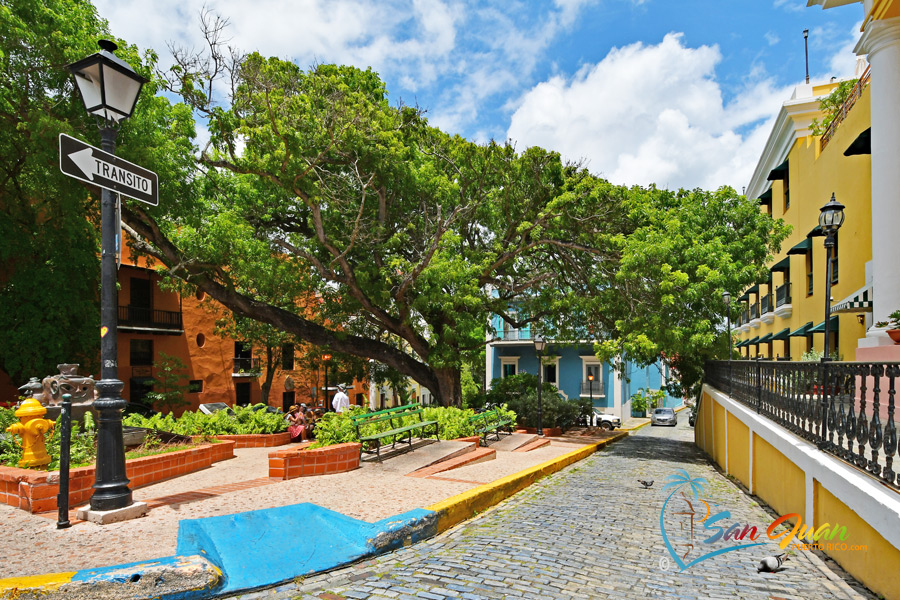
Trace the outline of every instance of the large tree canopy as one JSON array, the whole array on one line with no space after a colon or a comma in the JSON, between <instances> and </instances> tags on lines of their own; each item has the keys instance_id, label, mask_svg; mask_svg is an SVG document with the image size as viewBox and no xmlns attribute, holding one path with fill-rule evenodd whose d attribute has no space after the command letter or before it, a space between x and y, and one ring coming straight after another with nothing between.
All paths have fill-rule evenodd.
<instances>
[{"instance_id":1,"label":"large tree canopy","mask_svg":"<svg viewBox=\"0 0 900 600\"><path fill-rule=\"evenodd\" d=\"M58 363L82 362L89 371L99 364L99 193L63 175L59 170L58 135L64 132L99 146L99 130L86 113L66 65L98 51L97 39L110 37L107 24L86 0L7 0L0 5L0 219L0 367L16 381L52 373ZM145 87L134 116L124 123L119 136L120 154L158 172L167 198L188 197L191 185L193 120L188 106L172 106L165 98L156 95L159 88L155 81ZM148 52L142 65L135 48L119 41L118 55L149 76L154 65L154 55Z\"/></svg>"},{"instance_id":2,"label":"large tree canopy","mask_svg":"<svg viewBox=\"0 0 900 600\"><path fill-rule=\"evenodd\" d=\"M383 83L373 72L324 64L305 72L291 63L254 54L241 58L229 73L232 92L227 107L212 103L214 68L224 64L213 43L213 61L182 56L171 83L182 97L210 120L211 143L199 157L204 188L189 211L184 202L170 210L132 207L125 212L126 222L170 268L173 275L199 287L236 313L267 322L304 340L353 355L375 359L423 384L445 404L460 401L459 370L463 354L479 350L485 343L485 325L493 312L518 327L530 322L556 340L584 339L586 330L644 361L665 350L675 354L693 350L691 344L709 346L721 313L721 288L737 289L759 275L759 266L784 236L777 224L731 190L681 193L614 186L562 161L558 155L535 147L519 153L510 144L476 144L430 127L419 110L389 104ZM294 298L317 298L322 304L318 313L284 304L284 285Z\"/></svg>"},{"instance_id":3,"label":"large tree canopy","mask_svg":"<svg viewBox=\"0 0 900 600\"><path fill-rule=\"evenodd\" d=\"M223 53L218 41L223 23L204 16L212 53L202 57L176 52L176 66L164 80L158 73L144 89L135 114L122 125L117 153L160 174L160 206L150 207L125 199L122 216L138 248L161 260L174 285L198 286L238 316L269 324L301 341L348 355L373 359L429 388L439 402L459 402L462 359L483 348L489 316L499 314L516 328L530 323L553 340L606 339L598 351L649 361L662 353L680 369L711 348L722 319L721 289L736 291L761 277L763 264L785 236L782 227L732 190L679 192L614 186L538 147L519 152L509 144L476 144L431 127L420 110L390 103L383 83L374 72L324 64L306 71L279 59ZM40 316L58 315L56 328L88 354L96 341L96 203L88 190L57 173L56 135L64 130L96 143L97 134L82 110L63 65L91 53L106 27L87 3L75 0L35 3L16 0L0 8L4 29L0 107L3 180L0 190L0 253L4 266L0 326L4 326L3 368L16 373L35 367L36 360L15 362L14 354L33 349L48 361L70 360L72 351L61 347L53 354L29 344L38 316L29 321L29 275L42 290ZM119 54L146 76L155 68L155 56L122 44ZM200 115L210 132L210 144L195 154L193 116ZM174 105L157 92L164 83L184 101ZM225 102L215 102L216 91L226 90Z\"/></svg>"}]
</instances>

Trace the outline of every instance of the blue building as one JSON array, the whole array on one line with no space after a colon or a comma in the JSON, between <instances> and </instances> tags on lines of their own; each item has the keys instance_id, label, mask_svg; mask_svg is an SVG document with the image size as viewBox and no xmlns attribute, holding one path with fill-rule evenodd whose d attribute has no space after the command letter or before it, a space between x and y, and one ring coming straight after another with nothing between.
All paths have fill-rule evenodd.
<instances>
[{"instance_id":1,"label":"blue building","mask_svg":"<svg viewBox=\"0 0 900 600\"><path fill-rule=\"evenodd\" d=\"M629 362L625 363L624 376L607 363L600 361L593 352L593 341L583 340L576 343L557 343L549 339L543 352L542 377L544 381L554 384L566 399L588 398L593 400L593 406L605 412L617 415L624 421L631 416L630 396L643 387L653 390L663 389L671 375L667 366L660 361L647 367L639 367ZM486 388L490 389L492 380L506 377L520 373L537 374L538 360L531 328L513 329L498 316L494 316L488 331L488 343L486 349ZM682 405L682 399L666 395L665 406L676 407Z\"/></svg>"}]
</instances>

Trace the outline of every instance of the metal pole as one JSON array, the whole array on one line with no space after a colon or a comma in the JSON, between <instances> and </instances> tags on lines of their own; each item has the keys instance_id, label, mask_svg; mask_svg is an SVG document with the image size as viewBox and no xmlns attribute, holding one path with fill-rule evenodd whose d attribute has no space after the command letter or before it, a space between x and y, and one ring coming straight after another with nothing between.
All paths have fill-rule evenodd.
<instances>
[{"instance_id":1,"label":"metal pole","mask_svg":"<svg viewBox=\"0 0 900 600\"><path fill-rule=\"evenodd\" d=\"M733 388L732 381L732 356L733 352L732 339L730 325L730 302L727 306L727 327L728 349L728 367L729 389L729 397L731 397Z\"/></svg>"},{"instance_id":2,"label":"metal pole","mask_svg":"<svg viewBox=\"0 0 900 600\"><path fill-rule=\"evenodd\" d=\"M806 71L806 75L805 80L806 84L809 84L809 72L808 49L808 36L809 30L805 29L803 32L804 38L805 59Z\"/></svg>"},{"instance_id":3,"label":"metal pole","mask_svg":"<svg viewBox=\"0 0 900 600\"><path fill-rule=\"evenodd\" d=\"M328 392L328 361L325 361L325 383L324 387L325 403L325 411L327 412L333 410L329 401Z\"/></svg>"},{"instance_id":4,"label":"metal pole","mask_svg":"<svg viewBox=\"0 0 900 600\"><path fill-rule=\"evenodd\" d=\"M117 198L114 192L104 189L101 193L101 379L96 385L100 393L99 398L92 404L98 412L98 446L94 492L90 501L91 510L108 511L127 507L134 503L125 468L125 456L122 432L122 411L126 404L121 395L124 384L118 379L117 362L117 304L118 300L116 250L116 212ZM110 153L115 153L116 128L107 126L101 129L101 148Z\"/></svg>"},{"instance_id":5,"label":"metal pole","mask_svg":"<svg viewBox=\"0 0 900 600\"><path fill-rule=\"evenodd\" d=\"M823 448L828 445L828 387L828 364L831 360L830 353L830 326L832 259L832 250L834 246L834 234L828 234L824 242L826 253L825 309L824 333L825 337L824 344L824 354L821 360L822 364L822 394L821 405L822 409L821 436L819 447Z\"/></svg>"},{"instance_id":6,"label":"metal pole","mask_svg":"<svg viewBox=\"0 0 900 600\"><path fill-rule=\"evenodd\" d=\"M537 410L538 408L537 417L537 435L543 437L542 416L542 372L541 353L538 353L538 399Z\"/></svg>"},{"instance_id":7,"label":"metal pole","mask_svg":"<svg viewBox=\"0 0 900 600\"><path fill-rule=\"evenodd\" d=\"M63 394L59 420L60 434L59 492L57 497L58 511L57 529L61 529L71 527L68 516L69 508L69 482L70 460L71 414L71 394Z\"/></svg>"}]
</instances>

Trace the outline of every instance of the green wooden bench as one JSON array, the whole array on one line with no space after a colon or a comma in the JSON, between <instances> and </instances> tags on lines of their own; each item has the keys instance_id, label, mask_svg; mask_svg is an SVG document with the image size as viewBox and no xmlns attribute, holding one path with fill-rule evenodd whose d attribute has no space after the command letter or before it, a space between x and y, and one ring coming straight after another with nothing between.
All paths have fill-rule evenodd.
<instances>
[{"instance_id":1,"label":"green wooden bench","mask_svg":"<svg viewBox=\"0 0 900 600\"><path fill-rule=\"evenodd\" d=\"M391 448L395 446L397 442L405 439L412 446L413 432L421 431L428 436L428 429L433 427L433 434L438 440L438 421L425 421L422 414L423 410L417 403L400 406L355 416L351 416L359 441L363 443L363 448L368 444L374 444L376 456L380 459L381 440L391 436L395 436ZM387 430L363 436L360 431L363 426L387 422L389 427ZM418 417L418 421L403 425L402 421L406 417ZM372 454L373 450L369 449L365 451Z\"/></svg>"},{"instance_id":2,"label":"green wooden bench","mask_svg":"<svg viewBox=\"0 0 900 600\"><path fill-rule=\"evenodd\" d=\"M511 419L502 415L497 408L472 415L469 419L470 423L474 425L476 433L481 436L483 445L487 446L487 436L493 433L499 442L501 429L508 428L512 423Z\"/></svg>"}]
</instances>

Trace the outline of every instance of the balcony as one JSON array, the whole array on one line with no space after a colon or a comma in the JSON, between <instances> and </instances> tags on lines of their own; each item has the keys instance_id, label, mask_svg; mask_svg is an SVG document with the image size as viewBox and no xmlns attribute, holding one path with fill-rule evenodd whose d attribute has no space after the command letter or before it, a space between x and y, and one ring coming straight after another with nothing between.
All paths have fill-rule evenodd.
<instances>
[{"instance_id":1,"label":"balcony","mask_svg":"<svg viewBox=\"0 0 900 600\"><path fill-rule=\"evenodd\" d=\"M181 311L168 311L127 305L118 307L118 326L120 330L131 331L143 331L153 333L161 333L178 335L184 332Z\"/></svg>"},{"instance_id":2,"label":"balcony","mask_svg":"<svg viewBox=\"0 0 900 600\"><path fill-rule=\"evenodd\" d=\"M233 360L233 377L257 377L261 375L260 360L259 358L235 357Z\"/></svg>"},{"instance_id":3,"label":"balcony","mask_svg":"<svg viewBox=\"0 0 900 600\"><path fill-rule=\"evenodd\" d=\"M773 305L771 293L760 297L761 309L760 313L762 323L769 324L774 322L775 315L772 313Z\"/></svg>"},{"instance_id":4,"label":"balcony","mask_svg":"<svg viewBox=\"0 0 900 600\"><path fill-rule=\"evenodd\" d=\"M852 108L861 96L864 90L870 82L870 71L868 66L864 73L859 79L842 105L834 116L829 126L824 132L821 138L821 150L824 150L840 125L849 113Z\"/></svg>"},{"instance_id":5,"label":"balcony","mask_svg":"<svg viewBox=\"0 0 900 600\"><path fill-rule=\"evenodd\" d=\"M584 398L589 398L591 397L596 398L605 397L603 382L594 380L593 382L587 381L582 381L581 383L580 396Z\"/></svg>"},{"instance_id":6,"label":"balcony","mask_svg":"<svg viewBox=\"0 0 900 600\"><path fill-rule=\"evenodd\" d=\"M788 282L776 288L775 315L781 318L789 318L792 313L791 284Z\"/></svg>"},{"instance_id":7,"label":"balcony","mask_svg":"<svg viewBox=\"0 0 900 600\"><path fill-rule=\"evenodd\" d=\"M532 341L531 330L527 330L509 329L507 330L498 331L496 339L498 341Z\"/></svg>"}]
</instances>

